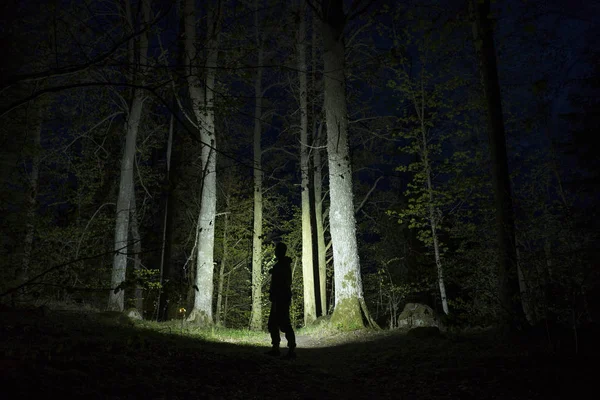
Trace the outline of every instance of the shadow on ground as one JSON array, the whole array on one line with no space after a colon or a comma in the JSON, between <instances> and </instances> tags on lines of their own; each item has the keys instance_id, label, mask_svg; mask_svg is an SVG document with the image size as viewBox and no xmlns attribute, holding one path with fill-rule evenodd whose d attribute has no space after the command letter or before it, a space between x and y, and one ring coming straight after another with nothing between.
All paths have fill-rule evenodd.
<instances>
[{"instance_id":1,"label":"shadow on ground","mask_svg":"<svg viewBox=\"0 0 600 400\"><path fill-rule=\"evenodd\" d=\"M541 351L532 351L521 342L498 340L492 333L447 337L411 337L397 332L372 334L364 331L346 334L343 341L301 337L297 360L289 361L264 355L268 345L267 333L263 347L206 341L168 333L169 328L160 332L90 318L84 314L54 312L44 315L16 310L3 310L0 314L0 382L4 393L13 393L13 397L28 398L42 396L95 399L143 398L148 399L253 399L273 397L291 399L379 399L520 399L585 398L595 382L596 357L556 355Z\"/></svg>"}]
</instances>

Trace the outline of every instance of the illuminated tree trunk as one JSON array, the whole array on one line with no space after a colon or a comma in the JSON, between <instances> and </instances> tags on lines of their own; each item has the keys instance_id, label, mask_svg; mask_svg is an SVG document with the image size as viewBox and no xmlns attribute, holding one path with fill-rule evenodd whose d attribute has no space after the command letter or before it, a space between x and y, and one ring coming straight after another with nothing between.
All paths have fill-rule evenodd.
<instances>
[{"instance_id":1,"label":"illuminated tree trunk","mask_svg":"<svg viewBox=\"0 0 600 400\"><path fill-rule=\"evenodd\" d=\"M364 303L356 234L356 225L354 213L352 185L352 175L347 136L348 126L346 97L345 64L345 48L343 37L345 19L342 0L323 0L322 5L323 22L322 31L324 46L324 104L326 116L330 195L330 229L333 246L334 282L335 286L335 306L331 320L332 324L343 329L353 329L363 327L361 308Z\"/></svg>"},{"instance_id":2,"label":"illuminated tree trunk","mask_svg":"<svg viewBox=\"0 0 600 400\"><path fill-rule=\"evenodd\" d=\"M314 175L313 182L314 186L315 208L316 241L319 279L319 285L322 315L327 315L326 281L326 249L324 229L323 212L322 174L321 169L321 151L319 148L321 141L317 140L313 153ZM320 139L321 132L317 134Z\"/></svg>"},{"instance_id":3,"label":"illuminated tree trunk","mask_svg":"<svg viewBox=\"0 0 600 400\"><path fill-rule=\"evenodd\" d=\"M425 125L425 102L423 97L425 96L424 89L421 87L421 106L418 115L420 119L421 127L422 149L421 153L426 181L429 202L428 207L429 215L429 219L432 235L432 242L433 246L438 278L438 283L443 310L446 316L449 312L443 274L443 267L441 261L439 237L437 233L438 223L434 201L434 191L431 176L432 175L427 142L427 128Z\"/></svg>"},{"instance_id":4,"label":"illuminated tree trunk","mask_svg":"<svg viewBox=\"0 0 600 400\"><path fill-rule=\"evenodd\" d=\"M296 49L299 84L300 122L300 149L301 171L302 243L302 265L303 277L304 321L305 325L311 324L316 318L315 285L313 261L313 253L310 202L310 163L308 143L308 95L306 49L305 37L306 33L304 0L301 0L299 10L299 23Z\"/></svg>"},{"instance_id":5,"label":"illuminated tree trunk","mask_svg":"<svg viewBox=\"0 0 600 400\"><path fill-rule=\"evenodd\" d=\"M492 180L495 198L497 239L498 243L498 280L500 304L502 309L502 318L501 322L506 328L515 329L526 320L520 302L516 260L516 249L514 241L514 216L512 203L511 186L508 167L500 88L498 77L492 23L490 19L490 0L471 0L469 4L473 22L473 32L476 51L479 59L481 76L486 100L488 127L492 168Z\"/></svg>"},{"instance_id":6,"label":"illuminated tree trunk","mask_svg":"<svg viewBox=\"0 0 600 400\"><path fill-rule=\"evenodd\" d=\"M262 330L262 214L262 209L263 205L262 196L262 151L261 146L262 126L261 122L262 114L262 77L263 49L262 38L259 32L258 23L258 17L259 1L255 0L255 27L257 50L257 64L255 82L255 109L253 146L254 162L254 207L253 230L252 278L252 309L250 327L253 330Z\"/></svg>"},{"instance_id":7,"label":"illuminated tree trunk","mask_svg":"<svg viewBox=\"0 0 600 400\"><path fill-rule=\"evenodd\" d=\"M196 270L194 306L187 320L203 325L213 325L212 301L213 297L214 247L214 235L216 208L216 148L214 102L214 92L215 80L218 57L218 33L219 7L214 11L215 15L211 16L209 11L207 19L206 60L204 90L203 94L198 73L198 68L193 65L197 61L195 24L193 0L185 0L185 48L186 58L190 63L188 74L188 87L200 133L201 145L202 178L200 210L198 221L196 240Z\"/></svg>"},{"instance_id":8,"label":"illuminated tree trunk","mask_svg":"<svg viewBox=\"0 0 600 400\"><path fill-rule=\"evenodd\" d=\"M171 113L167 143L166 160L166 174L165 185L167 191L164 197L163 208L161 259L160 268L160 290L157 303L157 321L163 321L168 319L168 314L167 310L169 299L168 293L165 289L165 286L168 282L171 270L171 253L173 234L174 193L176 174L174 174L171 166L174 137L174 115Z\"/></svg>"},{"instance_id":9,"label":"illuminated tree trunk","mask_svg":"<svg viewBox=\"0 0 600 400\"><path fill-rule=\"evenodd\" d=\"M225 270L228 260L228 247L227 243L228 225L228 214L225 214L224 219L223 247L223 255L220 266L219 271L218 289L215 319L215 323L219 325L223 324L221 320L223 311L223 294L225 275Z\"/></svg>"},{"instance_id":10,"label":"illuminated tree trunk","mask_svg":"<svg viewBox=\"0 0 600 400\"><path fill-rule=\"evenodd\" d=\"M126 125L126 140L121 162L120 178L115 229L113 267L111 281L111 286L114 290L110 291L108 302L108 310L123 311L125 290L116 289L126 279L128 236L130 229L130 211L135 195L133 175L134 162L136 150L136 143L143 107L144 92L140 89L134 89ZM135 55L135 47L132 40L129 44L129 59L131 66L138 62L136 71L141 73L145 70L141 65L147 63L148 47L148 33L139 36L137 51L137 61ZM142 23L147 23L150 19L150 5L148 1L142 1ZM134 30L133 16L129 1L126 1L126 18L132 31ZM139 84L143 84L143 78L133 77L129 80Z\"/></svg>"},{"instance_id":11,"label":"illuminated tree trunk","mask_svg":"<svg viewBox=\"0 0 600 400\"><path fill-rule=\"evenodd\" d=\"M321 151L320 147L322 142L322 129L323 125L321 121L317 122L317 109L321 109L322 104L317 104L317 54L317 18L312 17L312 78L311 82L312 86L312 113L313 139L314 147L312 151L313 157L313 183L315 224L316 240L313 244L315 248L319 280L319 286L321 315L327 315L326 276L326 254L323 215L322 171Z\"/></svg>"},{"instance_id":12,"label":"illuminated tree trunk","mask_svg":"<svg viewBox=\"0 0 600 400\"><path fill-rule=\"evenodd\" d=\"M108 305L108 310L119 311L123 311L124 307L124 290L116 289L126 278L128 238L130 219L130 209L134 194L133 167L136 148L136 141L141 117L143 94L140 90L136 90L133 99L126 125L126 141L121 163L119 190L117 202L117 210L114 241L114 248L115 252L113 260L113 265L111 283L111 287L116 290L110 290Z\"/></svg>"}]
</instances>

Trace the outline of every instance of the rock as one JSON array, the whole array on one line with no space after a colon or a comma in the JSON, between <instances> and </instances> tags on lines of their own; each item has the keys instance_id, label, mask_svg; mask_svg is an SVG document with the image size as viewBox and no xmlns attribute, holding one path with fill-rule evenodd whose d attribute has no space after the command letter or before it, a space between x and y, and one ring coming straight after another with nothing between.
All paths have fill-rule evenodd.
<instances>
[{"instance_id":1,"label":"rock","mask_svg":"<svg viewBox=\"0 0 600 400\"><path fill-rule=\"evenodd\" d=\"M438 320L434 312L429 306L417 303L407 303L402 312L398 318L398 327L402 328L425 327L439 327Z\"/></svg>"},{"instance_id":2,"label":"rock","mask_svg":"<svg viewBox=\"0 0 600 400\"><path fill-rule=\"evenodd\" d=\"M126 314L130 319L137 320L142 320L143 318L141 314L137 309L133 308L126 310Z\"/></svg>"}]
</instances>

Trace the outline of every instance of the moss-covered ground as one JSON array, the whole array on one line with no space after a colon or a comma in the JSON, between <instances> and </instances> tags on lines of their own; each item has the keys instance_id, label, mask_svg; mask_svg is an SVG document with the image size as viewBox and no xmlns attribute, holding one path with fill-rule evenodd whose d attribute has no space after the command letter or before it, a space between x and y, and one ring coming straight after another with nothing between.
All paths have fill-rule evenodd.
<instances>
[{"instance_id":1,"label":"moss-covered ground","mask_svg":"<svg viewBox=\"0 0 600 400\"><path fill-rule=\"evenodd\" d=\"M5 309L0 311L0 382L2 392L12 398L157 399L261 399L265 398L310 399L565 399L588 398L596 389L598 359L591 355L558 355L540 348L534 349L528 341L501 340L492 332L434 337L414 337L399 331L367 331L337 332L318 327L298 331L298 359L290 361L265 355L270 341L267 333L224 329L197 329L179 321L165 323L133 322L107 315L98 318L86 313L51 311L45 312Z\"/></svg>"}]
</instances>

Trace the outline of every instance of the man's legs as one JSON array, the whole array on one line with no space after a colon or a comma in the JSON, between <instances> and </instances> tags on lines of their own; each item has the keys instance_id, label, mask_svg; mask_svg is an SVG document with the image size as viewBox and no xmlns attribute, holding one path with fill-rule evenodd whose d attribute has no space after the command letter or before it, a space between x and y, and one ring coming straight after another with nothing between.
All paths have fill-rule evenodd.
<instances>
[{"instance_id":1,"label":"man's legs","mask_svg":"<svg viewBox=\"0 0 600 400\"><path fill-rule=\"evenodd\" d=\"M290 304L291 303L287 302L279 305L278 314L279 329L284 332L288 345L289 350L287 356L291 358L295 358L295 351L296 345L295 334L291 324L289 313Z\"/></svg>"},{"instance_id":2,"label":"man's legs","mask_svg":"<svg viewBox=\"0 0 600 400\"><path fill-rule=\"evenodd\" d=\"M279 349L280 341L281 341L279 327L277 319L277 307L276 302L271 302L271 309L268 322L268 329L270 333L272 341L272 349L266 354L273 355L280 355Z\"/></svg>"}]
</instances>

